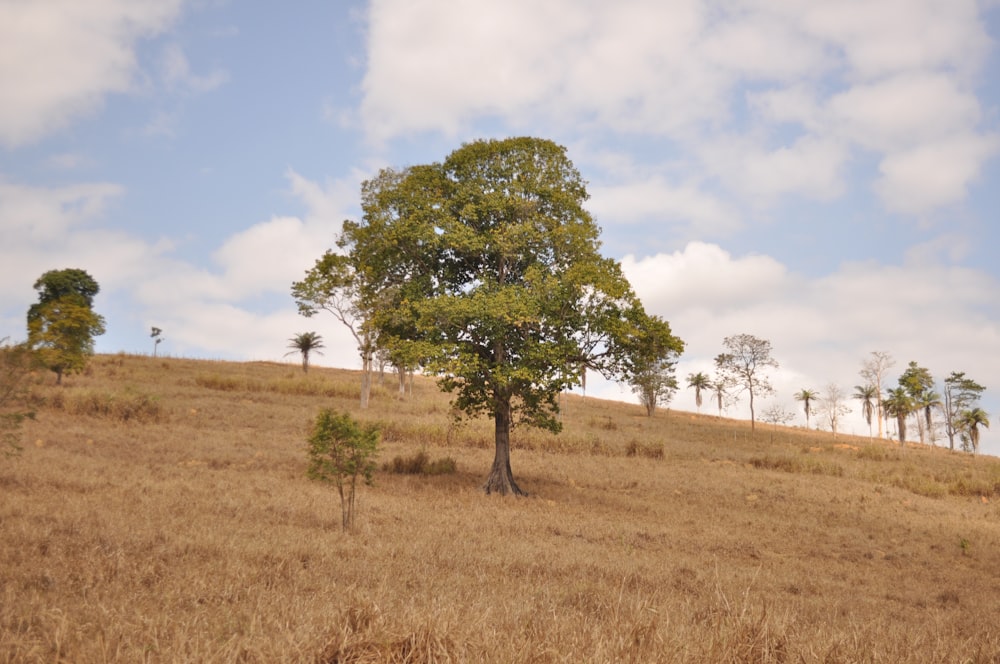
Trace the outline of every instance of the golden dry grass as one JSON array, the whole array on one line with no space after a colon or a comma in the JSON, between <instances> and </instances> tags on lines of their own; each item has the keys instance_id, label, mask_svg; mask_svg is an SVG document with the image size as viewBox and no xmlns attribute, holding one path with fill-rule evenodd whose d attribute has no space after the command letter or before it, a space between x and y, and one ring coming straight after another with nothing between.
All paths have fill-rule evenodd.
<instances>
[{"instance_id":1,"label":"golden dry grass","mask_svg":"<svg viewBox=\"0 0 1000 664\"><path fill-rule=\"evenodd\" d=\"M451 424L448 402L430 380L417 379L413 397L400 401L390 388L377 389L370 410L357 411L357 373L316 368L307 375L288 365L99 356L89 372L56 389L44 375L32 389L39 417L25 427L25 448L20 457L0 462L0 662L990 662L999 661L1000 462L914 446L901 451L885 443L761 425L751 438L748 423L674 411L647 418L639 406L566 396L563 435L515 430L514 472L529 498L486 497L479 488L492 459L491 423ZM455 460L456 473L432 475L377 473L375 486L361 488L356 532L342 533L335 491L306 479L305 436L318 409L329 405L383 426L382 463L419 454Z\"/></svg>"}]
</instances>

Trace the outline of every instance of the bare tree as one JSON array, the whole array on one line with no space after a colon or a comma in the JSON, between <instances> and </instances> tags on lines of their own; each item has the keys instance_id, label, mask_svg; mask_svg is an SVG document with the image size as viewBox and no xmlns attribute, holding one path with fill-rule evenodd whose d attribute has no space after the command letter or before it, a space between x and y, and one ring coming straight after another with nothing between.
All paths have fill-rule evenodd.
<instances>
[{"instance_id":1,"label":"bare tree","mask_svg":"<svg viewBox=\"0 0 1000 664\"><path fill-rule=\"evenodd\" d=\"M884 437L883 426L883 419L887 416L884 412L883 389L885 376L888 370L895 365L895 361L887 351L872 351L869 358L865 360L859 373L867 384L876 387L877 398L875 404L878 423L878 435L880 439Z\"/></svg>"},{"instance_id":2,"label":"bare tree","mask_svg":"<svg viewBox=\"0 0 1000 664\"><path fill-rule=\"evenodd\" d=\"M723 343L728 351L719 355L714 360L726 383L749 393L749 401L752 432L755 427L755 418L754 403L755 397L770 394L774 391L763 372L768 367L777 368L779 363L771 357L771 344L769 340L760 339L748 334L740 334L725 338Z\"/></svg>"},{"instance_id":3,"label":"bare tree","mask_svg":"<svg viewBox=\"0 0 1000 664\"><path fill-rule=\"evenodd\" d=\"M832 432L835 439L839 426L839 422L842 417L851 412L851 408L846 404L847 396L846 392L834 383L830 383L826 388L825 394L820 398L817 413L822 416L825 421L829 423Z\"/></svg>"}]
</instances>

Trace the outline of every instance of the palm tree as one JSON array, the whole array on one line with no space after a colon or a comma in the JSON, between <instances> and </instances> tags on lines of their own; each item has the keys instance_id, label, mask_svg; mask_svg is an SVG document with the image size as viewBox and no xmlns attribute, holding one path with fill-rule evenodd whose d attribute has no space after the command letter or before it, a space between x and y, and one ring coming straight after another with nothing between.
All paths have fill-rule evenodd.
<instances>
[{"instance_id":1,"label":"palm tree","mask_svg":"<svg viewBox=\"0 0 1000 664\"><path fill-rule=\"evenodd\" d=\"M989 422L987 413L981 407L976 407L969 410L963 411L960 416L959 423L963 434L963 438L967 437L974 455L978 452L979 436L979 426L983 426L989 429Z\"/></svg>"},{"instance_id":2,"label":"palm tree","mask_svg":"<svg viewBox=\"0 0 1000 664\"><path fill-rule=\"evenodd\" d=\"M878 389L873 385L869 384L862 386L856 386L853 398L862 401L862 414L868 424L870 433L870 439L873 437L872 422L879 396Z\"/></svg>"},{"instance_id":3,"label":"palm tree","mask_svg":"<svg viewBox=\"0 0 1000 664\"><path fill-rule=\"evenodd\" d=\"M322 356L322 352L317 350L324 347L321 336L314 332L305 332L297 334L294 338L289 339L290 343L288 347L294 349L284 355L290 355L297 352L302 354L302 366L304 372L308 372L309 356L312 351Z\"/></svg>"},{"instance_id":4,"label":"palm tree","mask_svg":"<svg viewBox=\"0 0 1000 664\"><path fill-rule=\"evenodd\" d=\"M724 398L726 395L726 389L727 385L724 379L719 379L710 383L709 387L713 393L717 403L719 414L719 418L721 419L724 403Z\"/></svg>"},{"instance_id":5,"label":"palm tree","mask_svg":"<svg viewBox=\"0 0 1000 664\"><path fill-rule=\"evenodd\" d=\"M933 430L932 411L935 408L943 408L943 404L941 395L932 389L928 389L920 395L919 404L919 408L923 410L924 419L926 426L927 436L932 444L936 444Z\"/></svg>"},{"instance_id":6,"label":"palm tree","mask_svg":"<svg viewBox=\"0 0 1000 664\"><path fill-rule=\"evenodd\" d=\"M898 426L900 445L905 447L906 433L906 418L915 411L913 402L906 389L902 387L887 390L887 396L883 401L883 407L887 415L896 417Z\"/></svg>"},{"instance_id":7,"label":"palm tree","mask_svg":"<svg viewBox=\"0 0 1000 664\"><path fill-rule=\"evenodd\" d=\"M819 400L819 394L816 392L805 388L794 395L795 399L803 402L806 419L806 424L807 430L810 426L810 422L811 406L813 401Z\"/></svg>"},{"instance_id":8,"label":"palm tree","mask_svg":"<svg viewBox=\"0 0 1000 664\"><path fill-rule=\"evenodd\" d=\"M702 390L710 390L712 386L710 378L702 372L693 374L689 374L687 378L689 387L695 388L695 397L696 405L699 411L703 403Z\"/></svg>"}]
</instances>

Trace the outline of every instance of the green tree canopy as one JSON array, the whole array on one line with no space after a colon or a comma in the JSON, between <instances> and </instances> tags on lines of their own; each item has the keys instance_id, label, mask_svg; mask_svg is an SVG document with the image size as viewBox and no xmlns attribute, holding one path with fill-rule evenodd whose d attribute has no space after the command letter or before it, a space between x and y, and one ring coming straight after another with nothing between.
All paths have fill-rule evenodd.
<instances>
[{"instance_id":1,"label":"green tree canopy","mask_svg":"<svg viewBox=\"0 0 1000 664\"><path fill-rule=\"evenodd\" d=\"M419 349L421 365L438 375L441 388L455 394L455 408L467 416L488 415L495 421L496 457L484 488L488 492L521 494L510 469L510 432L518 422L558 432L558 393L580 382L579 366L585 365L617 380L630 380L665 348L680 353L684 344L671 334L668 323L646 314L616 262L599 254L598 227L583 206L588 197L584 182L560 146L538 138L475 141L453 152L443 163L410 167L402 171L386 170L362 186L362 221L344 223L338 244L353 272L358 302L362 302L382 346Z\"/></svg>"},{"instance_id":2,"label":"green tree canopy","mask_svg":"<svg viewBox=\"0 0 1000 664\"><path fill-rule=\"evenodd\" d=\"M34 287L39 292L39 301L31 306L27 314L28 339L27 344L35 353L41 363L57 374L57 383L61 383L64 374L82 371L93 352L94 337L105 333L104 319L92 310L93 299L99 291L98 283L85 271L77 269L47 271L35 282Z\"/></svg>"}]
</instances>

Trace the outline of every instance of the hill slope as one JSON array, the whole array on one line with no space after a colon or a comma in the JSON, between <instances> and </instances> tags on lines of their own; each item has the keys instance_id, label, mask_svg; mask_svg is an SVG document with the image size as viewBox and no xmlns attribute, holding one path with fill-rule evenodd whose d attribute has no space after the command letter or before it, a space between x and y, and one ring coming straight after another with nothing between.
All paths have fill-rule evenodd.
<instances>
[{"instance_id":1,"label":"hill slope","mask_svg":"<svg viewBox=\"0 0 1000 664\"><path fill-rule=\"evenodd\" d=\"M427 661L857 662L997 661L1000 657L998 571L1000 567L1000 462L914 446L902 451L886 443L760 425L752 437L747 423L676 411L647 418L638 406L576 397L564 398L564 434L556 436L520 429L514 431L513 472L529 498L486 497L478 490L492 460L491 422L451 423L448 402L429 379L416 379L412 395L401 401L390 388L378 388L369 411L356 410L357 373L314 368L307 376L291 365L222 363L118 355L97 357L88 375L69 379L67 387L33 386L38 418L26 427L24 453L0 463L0 662L128 662ZM305 437L315 413L327 405L383 427L382 462L426 451L433 459L452 458L458 471L435 477L378 472L375 487L361 489L356 532L341 533L336 491L306 479Z\"/></svg>"}]
</instances>

